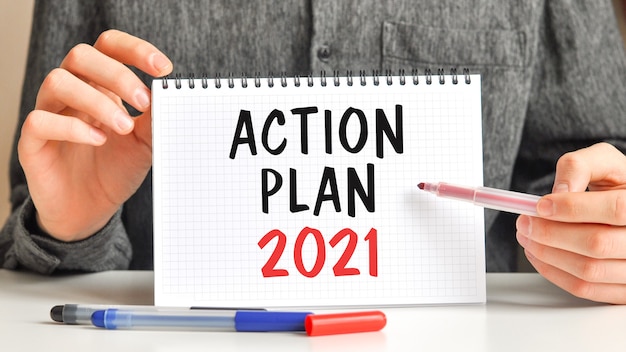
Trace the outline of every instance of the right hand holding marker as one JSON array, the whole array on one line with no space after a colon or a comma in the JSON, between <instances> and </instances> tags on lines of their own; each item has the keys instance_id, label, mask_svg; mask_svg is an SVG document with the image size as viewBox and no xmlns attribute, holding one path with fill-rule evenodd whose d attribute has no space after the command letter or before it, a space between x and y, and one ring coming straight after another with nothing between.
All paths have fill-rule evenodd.
<instances>
[{"instance_id":1,"label":"right hand holding marker","mask_svg":"<svg viewBox=\"0 0 626 352\"><path fill-rule=\"evenodd\" d=\"M531 264L546 278L567 291L577 296L596 301L619 304L626 304L626 156L608 143L600 143L590 147L562 155L557 164L553 193L543 197L536 206L540 217L520 216L517 221L517 238Z\"/></svg>"},{"instance_id":2,"label":"right hand holding marker","mask_svg":"<svg viewBox=\"0 0 626 352\"><path fill-rule=\"evenodd\" d=\"M150 91L126 65L134 66L150 75L159 77L169 74L173 67L169 59L150 43L120 31L110 30L101 34L94 45L79 44L69 52L59 67L50 72L40 87L35 108L26 118L18 145L19 158L27 179L29 191L37 211L37 221L40 228L59 240L72 241L84 239L102 228L125 201L133 194L143 181L151 165L152 150L151 139ZM131 118L121 102L125 101L143 113L138 118Z\"/></svg>"}]
</instances>

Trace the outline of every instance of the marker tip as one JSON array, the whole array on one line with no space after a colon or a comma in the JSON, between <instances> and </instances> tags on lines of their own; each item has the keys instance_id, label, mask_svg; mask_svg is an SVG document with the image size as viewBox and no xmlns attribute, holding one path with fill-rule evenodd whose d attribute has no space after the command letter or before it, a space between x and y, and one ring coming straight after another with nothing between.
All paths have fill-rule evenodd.
<instances>
[{"instance_id":1,"label":"marker tip","mask_svg":"<svg viewBox=\"0 0 626 352\"><path fill-rule=\"evenodd\" d=\"M50 314L51 319L56 322L64 322L63 317L63 307L62 305L59 305L55 306L51 309Z\"/></svg>"},{"instance_id":2,"label":"marker tip","mask_svg":"<svg viewBox=\"0 0 626 352\"><path fill-rule=\"evenodd\" d=\"M421 182L417 185L420 190L423 190L425 186L425 183Z\"/></svg>"}]
</instances>

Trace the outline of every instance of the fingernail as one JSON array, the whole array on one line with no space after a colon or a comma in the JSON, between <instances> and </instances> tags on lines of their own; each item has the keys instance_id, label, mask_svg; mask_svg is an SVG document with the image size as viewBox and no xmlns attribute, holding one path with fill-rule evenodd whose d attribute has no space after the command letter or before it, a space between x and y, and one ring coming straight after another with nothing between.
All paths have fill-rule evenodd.
<instances>
[{"instance_id":1,"label":"fingernail","mask_svg":"<svg viewBox=\"0 0 626 352\"><path fill-rule=\"evenodd\" d=\"M558 183L560 184L555 184L553 187L552 193L562 193L569 192L569 188L568 184L564 183Z\"/></svg>"},{"instance_id":2,"label":"fingernail","mask_svg":"<svg viewBox=\"0 0 626 352\"><path fill-rule=\"evenodd\" d=\"M516 234L516 238L518 242L521 246L525 248L528 245L529 241L528 237L527 236L518 231Z\"/></svg>"},{"instance_id":3,"label":"fingernail","mask_svg":"<svg viewBox=\"0 0 626 352\"><path fill-rule=\"evenodd\" d=\"M150 97L146 90L142 88L139 88L135 94L135 100L139 106L137 107L141 110L146 110L150 105Z\"/></svg>"},{"instance_id":4,"label":"fingernail","mask_svg":"<svg viewBox=\"0 0 626 352\"><path fill-rule=\"evenodd\" d=\"M98 145L99 145L103 144L106 140L106 135L101 131L95 128L90 128L90 136L95 144Z\"/></svg>"},{"instance_id":5,"label":"fingernail","mask_svg":"<svg viewBox=\"0 0 626 352\"><path fill-rule=\"evenodd\" d=\"M167 69L168 69L171 64L169 60L163 55L159 53L154 53L152 56L152 64L155 69L159 72L161 72Z\"/></svg>"},{"instance_id":6,"label":"fingernail","mask_svg":"<svg viewBox=\"0 0 626 352\"><path fill-rule=\"evenodd\" d=\"M134 122L128 115L121 111L118 111L114 119L115 123L118 128L118 131L123 133L129 131L133 126Z\"/></svg>"},{"instance_id":7,"label":"fingernail","mask_svg":"<svg viewBox=\"0 0 626 352\"><path fill-rule=\"evenodd\" d=\"M526 237L530 236L531 230L531 220L529 216L521 215L523 216L519 216L516 222L516 228L518 232Z\"/></svg>"},{"instance_id":8,"label":"fingernail","mask_svg":"<svg viewBox=\"0 0 626 352\"><path fill-rule=\"evenodd\" d=\"M539 216L544 217L548 217L553 215L554 213L554 204L552 200L543 198L542 197L537 204L537 211Z\"/></svg>"}]
</instances>

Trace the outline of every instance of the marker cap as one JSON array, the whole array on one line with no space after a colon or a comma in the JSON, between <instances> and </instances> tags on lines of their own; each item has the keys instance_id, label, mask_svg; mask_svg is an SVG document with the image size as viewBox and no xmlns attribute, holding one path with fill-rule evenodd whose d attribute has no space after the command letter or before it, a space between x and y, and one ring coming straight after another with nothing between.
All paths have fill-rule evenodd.
<instances>
[{"instance_id":1,"label":"marker cap","mask_svg":"<svg viewBox=\"0 0 626 352\"><path fill-rule=\"evenodd\" d=\"M235 331L259 332L282 331L304 331L304 322L306 317L312 314L311 312L283 312L261 311L237 311L235 315Z\"/></svg>"},{"instance_id":2,"label":"marker cap","mask_svg":"<svg viewBox=\"0 0 626 352\"><path fill-rule=\"evenodd\" d=\"M315 336L350 333L377 331L382 329L386 324L386 317L382 311L364 311L357 312L330 314L316 314L308 315L305 320L305 329L308 336Z\"/></svg>"}]
</instances>

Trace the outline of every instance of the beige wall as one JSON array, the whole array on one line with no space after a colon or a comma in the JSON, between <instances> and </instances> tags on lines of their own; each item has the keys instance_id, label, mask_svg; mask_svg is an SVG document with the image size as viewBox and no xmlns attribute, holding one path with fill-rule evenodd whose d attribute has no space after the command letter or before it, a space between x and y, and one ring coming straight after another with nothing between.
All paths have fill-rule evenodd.
<instances>
[{"instance_id":1,"label":"beige wall","mask_svg":"<svg viewBox=\"0 0 626 352\"><path fill-rule=\"evenodd\" d=\"M8 163L13 135L18 114L18 110L26 58L28 40L30 33L33 0L0 0L0 49L2 53L0 57L0 224L3 224L9 212L10 207L9 200Z\"/></svg>"}]
</instances>

